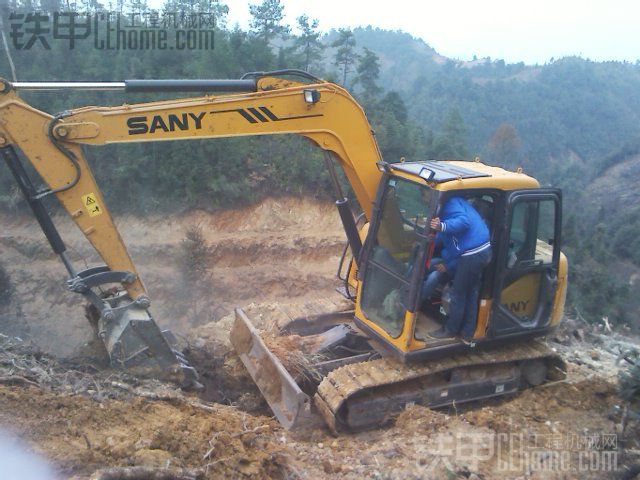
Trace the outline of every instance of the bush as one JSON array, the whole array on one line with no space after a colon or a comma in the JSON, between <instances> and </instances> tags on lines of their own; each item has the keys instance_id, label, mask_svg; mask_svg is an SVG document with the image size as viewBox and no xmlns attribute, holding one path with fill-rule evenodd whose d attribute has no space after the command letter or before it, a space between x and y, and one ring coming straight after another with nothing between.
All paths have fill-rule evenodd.
<instances>
[{"instance_id":1,"label":"bush","mask_svg":"<svg viewBox=\"0 0 640 480\"><path fill-rule=\"evenodd\" d=\"M636 351L632 351L627 355L622 355L623 359L625 357L630 363L627 368L623 368L619 371L618 380L618 390L621 397L631 403L640 401L640 352Z\"/></svg>"},{"instance_id":2,"label":"bush","mask_svg":"<svg viewBox=\"0 0 640 480\"><path fill-rule=\"evenodd\" d=\"M186 285L190 286L199 285L210 282L211 276L211 268L209 264L211 252L211 248L207 243L200 225L192 225L186 229L185 237L182 241L181 245L180 266L181 273Z\"/></svg>"}]
</instances>

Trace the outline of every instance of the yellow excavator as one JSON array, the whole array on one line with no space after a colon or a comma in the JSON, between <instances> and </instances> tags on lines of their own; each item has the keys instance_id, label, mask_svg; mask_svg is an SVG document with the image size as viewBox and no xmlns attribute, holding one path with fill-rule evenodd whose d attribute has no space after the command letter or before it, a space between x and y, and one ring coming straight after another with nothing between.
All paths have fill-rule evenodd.
<instances>
[{"instance_id":1,"label":"yellow excavator","mask_svg":"<svg viewBox=\"0 0 640 480\"><path fill-rule=\"evenodd\" d=\"M567 287L567 260L561 252L561 191L540 186L537 180L519 171L513 172L474 161L384 161L363 110L344 88L300 71L252 72L237 80L130 80L122 82L0 82L0 151L53 249L69 271L68 288L87 297L95 313L94 326L114 366L159 371L187 386L197 384L197 373L174 347L170 333L161 331L149 311L151 301L113 221L82 152L83 146L152 141L196 139L254 135L299 134L323 150L337 198L336 203L348 242L337 273L344 282L341 293L353 302L353 310L298 318L282 326L278 336L296 338L307 361L295 373L273 353L242 310L238 309L231 333L232 344L278 419L287 429L305 424L319 414L334 431L359 430L382 425L408 404L419 403L435 407L515 393L523 387L563 378L566 369L560 357L536 340L560 324ZM424 303L419 291L434 250L434 235L427 227L447 199L455 195L467 199L480 214L490 229L493 259L483 272L475 333L471 342L454 339L432 339L427 334L448 319L448 286ZM198 92L203 96L109 107L87 106L52 115L33 108L18 96L19 90L118 89L128 92ZM78 271L66 253L65 245L41 200L54 194L106 264ZM363 213L356 220L338 181L334 158L342 168ZM38 189L28 175L18 152L33 166L47 186ZM117 285L105 293L97 293L104 285Z\"/></svg>"}]
</instances>

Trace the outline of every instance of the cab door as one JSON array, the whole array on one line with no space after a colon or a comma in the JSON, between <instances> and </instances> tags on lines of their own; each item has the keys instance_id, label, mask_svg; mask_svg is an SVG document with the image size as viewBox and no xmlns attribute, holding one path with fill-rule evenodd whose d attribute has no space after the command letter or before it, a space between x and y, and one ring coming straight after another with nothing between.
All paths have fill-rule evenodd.
<instances>
[{"instance_id":1,"label":"cab door","mask_svg":"<svg viewBox=\"0 0 640 480\"><path fill-rule=\"evenodd\" d=\"M488 330L489 336L499 336L544 328L549 325L553 301L557 284L561 237L561 218L562 206L561 191L557 189L528 189L513 191L507 195L504 212L504 221L498 248L493 248L496 255L496 281L494 285L492 313Z\"/></svg>"}]
</instances>

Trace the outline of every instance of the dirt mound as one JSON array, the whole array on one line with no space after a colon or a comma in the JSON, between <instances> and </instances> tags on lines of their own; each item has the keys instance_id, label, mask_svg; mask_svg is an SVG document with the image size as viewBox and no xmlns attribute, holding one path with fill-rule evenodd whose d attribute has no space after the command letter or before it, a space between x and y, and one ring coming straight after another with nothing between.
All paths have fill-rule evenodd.
<instances>
[{"instance_id":1,"label":"dirt mound","mask_svg":"<svg viewBox=\"0 0 640 480\"><path fill-rule=\"evenodd\" d=\"M183 404L174 404L137 398L126 400L108 400L98 403L87 398L49 393L33 388L22 391L0 385L0 422L11 425L13 431L23 438L37 444L39 452L54 460L60 473L66 476L91 473L106 466L122 466L141 465L161 467L173 466L204 469L207 478L282 478L286 476L289 451L273 435L279 428L271 418L250 416L231 407L216 404L205 409Z\"/></svg>"},{"instance_id":2,"label":"dirt mound","mask_svg":"<svg viewBox=\"0 0 640 480\"><path fill-rule=\"evenodd\" d=\"M447 416L442 412L430 409L420 405L413 405L406 408L398 417L395 425L397 429L406 430L436 431L442 428L447 422Z\"/></svg>"},{"instance_id":3,"label":"dirt mound","mask_svg":"<svg viewBox=\"0 0 640 480\"><path fill-rule=\"evenodd\" d=\"M37 348L16 338L4 337L0 343L0 426L37 446L37 451L54 461L56 469L65 476L74 474L87 475L100 468L112 466L133 466L186 468L201 473L202 478L236 477L267 478L282 478L288 473L286 450L281 447L273 433L281 428L274 420L261 414L255 406L260 406L261 398L252 383L227 371L223 358L213 355L211 350L199 349L187 352L205 375L204 381L212 388L190 393L182 392L174 385L150 379L141 379L124 372L98 368L90 365L61 362L40 352ZM207 403L212 392L216 392L218 403ZM254 393L253 410L247 398Z\"/></svg>"},{"instance_id":4,"label":"dirt mound","mask_svg":"<svg viewBox=\"0 0 640 480\"><path fill-rule=\"evenodd\" d=\"M542 439L580 437L615 432L615 425L607 416L616 399L612 385L596 379L575 384L560 384L528 391L514 398L437 411L410 405L389 428L335 437L322 428L301 434L284 431L271 417L243 411L236 407L203 403L195 397L160 394L160 398L140 397L148 390L137 388L113 393L117 397L98 400L94 397L46 390L31 385L11 387L0 385L0 425L8 427L51 461L61 477L87 478L93 471L107 467L145 466L151 468L184 468L203 473L204 478L461 478L502 479L528 475L524 465L505 473L495 456L487 456L484 449L473 459L464 448L495 442L500 434ZM573 471L529 472L529 478L574 478ZM502 449L503 455L520 455L517 444ZM600 478L602 472L585 472L579 478ZM576 404L577 391L583 401Z\"/></svg>"}]
</instances>

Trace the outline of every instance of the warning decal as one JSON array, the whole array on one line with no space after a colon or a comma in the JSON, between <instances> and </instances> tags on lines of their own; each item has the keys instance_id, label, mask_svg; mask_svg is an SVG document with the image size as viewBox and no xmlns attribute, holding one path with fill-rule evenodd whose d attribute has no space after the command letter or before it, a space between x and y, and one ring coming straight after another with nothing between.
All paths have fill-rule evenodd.
<instances>
[{"instance_id":1,"label":"warning decal","mask_svg":"<svg viewBox=\"0 0 640 480\"><path fill-rule=\"evenodd\" d=\"M98 215L102 214L102 210L98 202L94 193L90 193L82 196L83 204L89 214L90 217L94 217Z\"/></svg>"}]
</instances>

